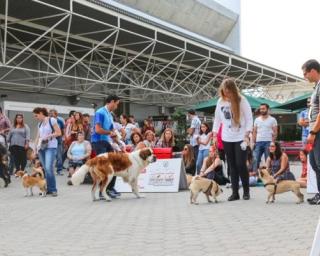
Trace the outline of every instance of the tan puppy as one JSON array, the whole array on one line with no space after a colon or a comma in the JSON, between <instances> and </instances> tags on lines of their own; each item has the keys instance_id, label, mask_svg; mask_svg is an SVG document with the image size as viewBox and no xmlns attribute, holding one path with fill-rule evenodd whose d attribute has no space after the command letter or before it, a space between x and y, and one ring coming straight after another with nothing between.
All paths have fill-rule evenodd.
<instances>
[{"instance_id":1,"label":"tan puppy","mask_svg":"<svg viewBox=\"0 0 320 256\"><path fill-rule=\"evenodd\" d=\"M283 180L277 183L277 181L270 175L269 171L270 170L265 167L261 167L259 170L259 176L268 192L269 192L266 203L273 203L275 200L275 194L278 194L290 191L292 191L298 198L297 204L302 203L304 200L304 196L300 191L300 186L299 182L292 180Z\"/></svg>"},{"instance_id":2,"label":"tan puppy","mask_svg":"<svg viewBox=\"0 0 320 256\"><path fill-rule=\"evenodd\" d=\"M190 203L193 204L198 204L196 200L197 200L198 194L202 191L206 196L209 203L212 202L209 196L212 196L214 200L216 203L218 202L216 198L222 191L222 190L219 186L215 181L197 176L195 176L194 178L193 176L191 183L189 187L191 193L190 198Z\"/></svg>"},{"instance_id":3,"label":"tan puppy","mask_svg":"<svg viewBox=\"0 0 320 256\"><path fill-rule=\"evenodd\" d=\"M192 181L193 177L192 175L188 174L186 174L187 186L189 187Z\"/></svg>"},{"instance_id":4,"label":"tan puppy","mask_svg":"<svg viewBox=\"0 0 320 256\"><path fill-rule=\"evenodd\" d=\"M32 188L35 186L39 187L40 191L42 192L42 196L45 196L46 194L46 180L38 176L36 177L30 176L22 171L18 171L15 175L17 177L21 177L22 179L22 184L25 189L26 189L26 193L25 196L29 196L29 189L30 191L30 196L33 196L33 193Z\"/></svg>"}]
</instances>

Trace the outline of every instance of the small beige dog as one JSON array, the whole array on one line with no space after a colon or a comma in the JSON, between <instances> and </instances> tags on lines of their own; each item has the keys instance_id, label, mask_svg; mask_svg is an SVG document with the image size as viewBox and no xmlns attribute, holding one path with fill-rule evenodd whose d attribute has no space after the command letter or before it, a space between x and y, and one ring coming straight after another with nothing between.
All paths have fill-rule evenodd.
<instances>
[{"instance_id":1,"label":"small beige dog","mask_svg":"<svg viewBox=\"0 0 320 256\"><path fill-rule=\"evenodd\" d=\"M190 175L191 174L186 174L187 184L188 188L189 187L191 183L194 176Z\"/></svg>"},{"instance_id":2,"label":"small beige dog","mask_svg":"<svg viewBox=\"0 0 320 256\"><path fill-rule=\"evenodd\" d=\"M197 202L197 198L200 192L202 191L206 196L209 203L212 202L209 196L213 196L212 197L216 203L218 202L216 198L217 196L221 194L222 190L219 186L215 181L197 176L195 176L194 178L193 176L191 183L189 187L191 193L190 198L190 203L193 204L198 204Z\"/></svg>"},{"instance_id":3,"label":"small beige dog","mask_svg":"<svg viewBox=\"0 0 320 256\"><path fill-rule=\"evenodd\" d=\"M275 200L275 194L278 194L290 191L292 191L298 198L297 204L302 203L304 200L304 196L300 191L300 186L299 182L292 180L283 180L277 183L277 181L270 175L269 171L270 170L265 167L261 167L259 170L259 176L262 181L264 185L264 186L269 193L266 203L273 203Z\"/></svg>"}]
</instances>

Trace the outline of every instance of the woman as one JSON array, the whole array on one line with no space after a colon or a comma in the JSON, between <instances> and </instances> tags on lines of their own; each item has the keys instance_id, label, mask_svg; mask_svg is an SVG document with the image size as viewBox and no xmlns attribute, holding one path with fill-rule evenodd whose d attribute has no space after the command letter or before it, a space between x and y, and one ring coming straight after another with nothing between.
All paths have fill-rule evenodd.
<instances>
[{"instance_id":1,"label":"woman","mask_svg":"<svg viewBox=\"0 0 320 256\"><path fill-rule=\"evenodd\" d=\"M9 149L13 158L14 164L15 164L16 172L20 170L24 171L26 166L27 160L26 155L26 151L29 146L30 136L30 129L27 124L24 123L24 118L22 114L16 114L14 121L13 127L11 129L8 135L8 142L10 145Z\"/></svg>"},{"instance_id":2,"label":"woman","mask_svg":"<svg viewBox=\"0 0 320 256\"><path fill-rule=\"evenodd\" d=\"M122 124L122 128L124 129L123 137L125 144L132 144L131 137L132 132L137 131L137 129L135 125L129 122L129 118L125 115L123 113L120 117L120 123Z\"/></svg>"},{"instance_id":3,"label":"woman","mask_svg":"<svg viewBox=\"0 0 320 256\"><path fill-rule=\"evenodd\" d=\"M289 160L287 154L283 152L282 151L281 147L279 142L271 142L269 148L269 157L268 157L266 162L267 168L271 168L271 173L273 176L277 181L278 182L282 180L295 180L294 174L290 172L289 164Z\"/></svg>"},{"instance_id":4,"label":"woman","mask_svg":"<svg viewBox=\"0 0 320 256\"><path fill-rule=\"evenodd\" d=\"M185 168L186 173L191 175L193 176L195 175L196 167L196 162L195 162L193 146L189 144L186 144L184 147L182 152L182 156Z\"/></svg>"},{"instance_id":5,"label":"woman","mask_svg":"<svg viewBox=\"0 0 320 256\"><path fill-rule=\"evenodd\" d=\"M144 124L142 128L142 134L143 134L148 130L150 130L155 133L155 130L152 119L149 117L148 119L144 120Z\"/></svg>"},{"instance_id":6,"label":"woman","mask_svg":"<svg viewBox=\"0 0 320 256\"><path fill-rule=\"evenodd\" d=\"M172 129L170 128L166 128L163 133L162 133L158 142L156 145L156 147L164 148L168 148L173 147L175 146L175 142L174 133Z\"/></svg>"},{"instance_id":7,"label":"woman","mask_svg":"<svg viewBox=\"0 0 320 256\"><path fill-rule=\"evenodd\" d=\"M216 151L215 147L211 147L210 150L209 156L205 157L200 171L200 176L203 177L214 180L215 181L220 185L224 185L231 182L224 176L223 171L222 164L218 154Z\"/></svg>"},{"instance_id":8,"label":"woman","mask_svg":"<svg viewBox=\"0 0 320 256\"><path fill-rule=\"evenodd\" d=\"M84 131L83 118L81 113L79 112L74 112L74 114L68 119L70 119L68 125L66 129L66 142L67 149L68 149L72 142L77 140L77 136L78 132L82 132Z\"/></svg>"},{"instance_id":9,"label":"woman","mask_svg":"<svg viewBox=\"0 0 320 256\"><path fill-rule=\"evenodd\" d=\"M302 164L302 170L300 178L297 179L297 180L300 184L301 189L302 188L306 188L307 186L307 159L308 151L306 150L300 150L299 155L300 160Z\"/></svg>"},{"instance_id":10,"label":"woman","mask_svg":"<svg viewBox=\"0 0 320 256\"><path fill-rule=\"evenodd\" d=\"M90 157L92 151L90 142L86 141L84 132L78 132L76 141L72 142L67 153L67 156L69 160L69 177L71 177L76 170L82 165L84 164L86 160Z\"/></svg>"},{"instance_id":11,"label":"woman","mask_svg":"<svg viewBox=\"0 0 320 256\"><path fill-rule=\"evenodd\" d=\"M155 147L155 134L151 131L149 130L145 132L144 137L145 135L145 140L142 142L144 143L146 147L150 147L151 148Z\"/></svg>"},{"instance_id":12,"label":"woman","mask_svg":"<svg viewBox=\"0 0 320 256\"><path fill-rule=\"evenodd\" d=\"M246 98L240 95L239 89L237 87L234 80L228 78L223 81L219 89L220 98L217 103L213 128L213 132L214 142L215 140L221 124L223 124L222 133L222 140L224 149L227 159L227 163L230 169L231 182L232 186L232 194L228 199L228 201L240 200L239 191L239 177L241 178L243 189L243 200L250 200L249 185L249 176L246 163L247 155L247 146L249 143L249 135L252 129L253 123L252 115L250 106Z\"/></svg>"},{"instance_id":13,"label":"woman","mask_svg":"<svg viewBox=\"0 0 320 256\"><path fill-rule=\"evenodd\" d=\"M206 123L202 123L200 127L200 133L198 138L197 136L197 142L199 146L199 148L196 166L197 168L197 174L199 174L200 170L202 167L204 159L209 155L210 141L211 143L212 136L212 132L210 132L210 129L208 124Z\"/></svg>"},{"instance_id":14,"label":"woman","mask_svg":"<svg viewBox=\"0 0 320 256\"><path fill-rule=\"evenodd\" d=\"M50 195L56 197L57 195L56 181L54 173L54 161L56 157L57 141L56 137L61 136L61 131L59 127L56 119L52 117L48 118L48 112L46 108L37 107L33 110L34 116L39 122L38 129L38 133L36 139L36 145L38 154L42 165L44 169L46 178L47 186L47 195Z\"/></svg>"},{"instance_id":15,"label":"woman","mask_svg":"<svg viewBox=\"0 0 320 256\"><path fill-rule=\"evenodd\" d=\"M141 134L137 132L133 132L131 135L130 139L132 142L133 143L129 146L131 146L131 150L130 150L131 152L141 149L145 147L145 144L143 142L143 138Z\"/></svg>"}]
</instances>

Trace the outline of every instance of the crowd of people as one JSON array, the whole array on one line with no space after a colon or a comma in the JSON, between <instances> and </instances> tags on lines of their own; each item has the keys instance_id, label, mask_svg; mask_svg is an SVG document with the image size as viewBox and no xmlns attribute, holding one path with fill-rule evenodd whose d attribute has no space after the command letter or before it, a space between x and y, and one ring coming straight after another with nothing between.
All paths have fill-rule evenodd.
<instances>
[{"instance_id":1,"label":"crowd of people","mask_svg":"<svg viewBox=\"0 0 320 256\"><path fill-rule=\"evenodd\" d=\"M68 118L64 120L55 109L48 110L44 108L38 107L33 110L34 117L38 122L38 129L34 150L30 149L30 128L24 121L24 114L17 113L12 123L0 110L0 133L2 138L8 146L11 156L11 174L20 170L30 172L30 166L41 163L47 182L47 195L57 196L57 188L55 174L62 175L66 160L68 160L68 174L70 178L86 160L95 155L112 151L123 152L129 152L148 147L171 148L175 146L175 135L173 129L165 128L157 136L151 117L145 119L141 128L133 116L122 114L118 118L114 113L120 102L120 98L115 95L109 95L106 99L104 106L96 110L95 114L92 120L89 114L71 111ZM187 131L190 143L185 145L181 153L186 172L191 175L197 175L215 180L220 185L231 183L232 193L227 200L232 201L240 199L239 188L243 187L243 200L250 200L250 186L256 185L258 181L258 170L263 158L263 164L270 168L272 176L278 181L296 179L291 171L288 157L277 140L278 132L277 120L271 116L268 104L261 104L254 120L250 105L246 98L241 95L234 79L225 78L221 84L219 91L219 99L216 106L212 130L208 123L201 121L194 110L188 110L188 118L191 124ZM320 191L320 117L319 113L320 97L320 64L314 60L310 60L302 66L304 76L308 81L316 83L315 91L308 103L309 110L302 113L298 123L303 127L302 139L305 145L310 144L314 146L310 149L301 149L299 157L302 163L302 174L298 180L302 187L306 187L307 165L307 155L310 154L310 163L316 174L318 187ZM107 191L108 195L113 198L121 194L114 189L116 176L108 186ZM308 201L312 204L320 204L320 197L319 193ZM101 193L100 200L104 199Z\"/></svg>"}]
</instances>

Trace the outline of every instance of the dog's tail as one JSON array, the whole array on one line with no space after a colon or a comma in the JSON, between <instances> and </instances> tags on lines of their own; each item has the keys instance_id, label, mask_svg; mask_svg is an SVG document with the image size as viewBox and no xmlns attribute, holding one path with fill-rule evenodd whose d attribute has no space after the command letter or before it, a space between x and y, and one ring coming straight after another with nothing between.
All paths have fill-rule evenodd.
<instances>
[{"instance_id":1,"label":"dog's tail","mask_svg":"<svg viewBox=\"0 0 320 256\"><path fill-rule=\"evenodd\" d=\"M77 186L81 184L84 180L86 175L90 169L91 167L85 164L84 164L72 175L71 180L72 184Z\"/></svg>"}]
</instances>

